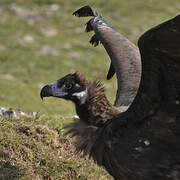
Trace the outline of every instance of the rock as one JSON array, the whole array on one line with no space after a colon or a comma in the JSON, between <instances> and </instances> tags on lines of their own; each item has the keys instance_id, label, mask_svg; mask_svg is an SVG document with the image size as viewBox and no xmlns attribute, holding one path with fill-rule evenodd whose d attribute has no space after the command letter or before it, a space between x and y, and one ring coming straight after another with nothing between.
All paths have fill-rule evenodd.
<instances>
[{"instance_id":1,"label":"rock","mask_svg":"<svg viewBox=\"0 0 180 180\"><path fill-rule=\"evenodd\" d=\"M45 14L40 13L38 12L34 12L26 9L14 3L13 2L10 6L10 9L19 17L25 20L29 25L33 25L36 21L41 20L44 16Z\"/></svg>"},{"instance_id":2,"label":"rock","mask_svg":"<svg viewBox=\"0 0 180 180\"><path fill-rule=\"evenodd\" d=\"M44 28L40 30L43 35L47 37L53 37L57 35L58 31L56 29L50 28Z\"/></svg>"},{"instance_id":3,"label":"rock","mask_svg":"<svg viewBox=\"0 0 180 180\"><path fill-rule=\"evenodd\" d=\"M37 113L36 112L32 112L28 114L25 113L19 109L15 110L12 108L6 109L8 108L2 107L0 107L0 116L9 117L17 118L24 117L33 117L37 115Z\"/></svg>"},{"instance_id":4,"label":"rock","mask_svg":"<svg viewBox=\"0 0 180 180\"><path fill-rule=\"evenodd\" d=\"M1 44L0 45L0 51L2 51L6 50L6 47Z\"/></svg>"},{"instance_id":5,"label":"rock","mask_svg":"<svg viewBox=\"0 0 180 180\"><path fill-rule=\"evenodd\" d=\"M6 80L14 80L15 78L13 75L9 74L2 74L1 76L0 74L0 78Z\"/></svg>"},{"instance_id":6,"label":"rock","mask_svg":"<svg viewBox=\"0 0 180 180\"><path fill-rule=\"evenodd\" d=\"M59 51L47 45L45 45L41 47L40 48L38 51L40 55L46 55L57 56L61 53Z\"/></svg>"},{"instance_id":7,"label":"rock","mask_svg":"<svg viewBox=\"0 0 180 180\"><path fill-rule=\"evenodd\" d=\"M59 9L59 5L57 4L52 4L48 6L48 10L53 11L58 11Z\"/></svg>"},{"instance_id":8,"label":"rock","mask_svg":"<svg viewBox=\"0 0 180 180\"><path fill-rule=\"evenodd\" d=\"M19 40L20 44L24 46L25 45L30 44L34 42L34 37L30 35L24 35L26 36L22 37L23 38Z\"/></svg>"}]
</instances>

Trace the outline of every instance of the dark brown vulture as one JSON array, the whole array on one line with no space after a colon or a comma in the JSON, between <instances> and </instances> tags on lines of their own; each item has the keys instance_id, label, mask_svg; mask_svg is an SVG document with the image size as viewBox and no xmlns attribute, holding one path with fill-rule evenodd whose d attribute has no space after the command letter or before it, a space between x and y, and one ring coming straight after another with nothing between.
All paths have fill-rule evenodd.
<instances>
[{"instance_id":1,"label":"dark brown vulture","mask_svg":"<svg viewBox=\"0 0 180 180\"><path fill-rule=\"evenodd\" d=\"M117 180L180 180L180 85L180 16L178 16L153 28L144 33L138 40L138 46L141 54L142 72L141 79L136 97L127 110L120 113L117 108L109 103L105 95L103 86L98 82L93 82L87 81L81 73L77 72L67 75L53 83L42 88L41 93L41 98L51 96L65 99L73 101L76 107L76 111L80 119L72 123L67 127L70 134L76 137L76 145L77 151L81 151L93 158L98 165L102 166ZM107 24L99 21L98 27L109 28ZM92 12L86 7L82 12ZM125 69L115 69L116 73ZM97 16L89 22L94 22ZM122 64L127 62L122 59ZM108 45L105 49L110 53L108 50Z\"/></svg>"}]
</instances>

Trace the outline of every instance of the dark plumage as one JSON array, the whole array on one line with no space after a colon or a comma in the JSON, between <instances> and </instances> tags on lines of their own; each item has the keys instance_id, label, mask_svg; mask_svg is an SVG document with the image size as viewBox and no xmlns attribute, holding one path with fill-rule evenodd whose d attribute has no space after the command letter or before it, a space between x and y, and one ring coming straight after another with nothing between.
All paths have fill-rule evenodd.
<instances>
[{"instance_id":1,"label":"dark plumage","mask_svg":"<svg viewBox=\"0 0 180 180\"><path fill-rule=\"evenodd\" d=\"M82 151L92 157L97 164L104 167L116 180L176 180L180 179L180 91L180 15L157 26L144 33L139 39L138 44L140 50L142 66L142 73L141 80L137 94L134 100L127 110L123 112L118 112L116 108L110 104L104 94L104 90L100 84L96 82L92 83L86 81L84 77L79 73L70 74L62 78L55 83L45 86L41 92L41 97L54 96L70 100L75 103L77 113L80 119L68 126L68 132L76 137L76 146L78 151Z\"/></svg>"}]
</instances>

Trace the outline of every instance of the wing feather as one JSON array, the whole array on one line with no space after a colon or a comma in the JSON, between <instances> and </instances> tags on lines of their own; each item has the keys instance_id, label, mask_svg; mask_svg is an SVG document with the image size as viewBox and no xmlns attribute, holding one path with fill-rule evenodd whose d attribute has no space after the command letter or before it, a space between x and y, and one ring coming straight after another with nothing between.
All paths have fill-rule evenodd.
<instances>
[{"instance_id":1,"label":"wing feather","mask_svg":"<svg viewBox=\"0 0 180 180\"><path fill-rule=\"evenodd\" d=\"M138 44L140 51L142 63L142 76L140 86L136 97L134 101L128 111L134 112L134 116L137 121L141 121L149 116L153 115L160 111L168 114L168 112L172 114L173 117L177 116L179 106L180 98L180 16L176 16L176 17L165 22L149 30L142 35L139 39Z\"/></svg>"},{"instance_id":2,"label":"wing feather","mask_svg":"<svg viewBox=\"0 0 180 180\"><path fill-rule=\"evenodd\" d=\"M89 20L86 24L86 32L94 31L95 35L91 38L90 43L95 46L96 46L101 42L109 56L111 60L111 64L107 75L107 79L111 79L116 72L118 88L116 95L115 106L129 106L133 101L138 89L140 81L141 71L140 56L138 48L126 38L116 31L111 25L106 22L104 18L103 18L89 6L86 6L81 8L74 13L77 17L95 16Z\"/></svg>"}]
</instances>

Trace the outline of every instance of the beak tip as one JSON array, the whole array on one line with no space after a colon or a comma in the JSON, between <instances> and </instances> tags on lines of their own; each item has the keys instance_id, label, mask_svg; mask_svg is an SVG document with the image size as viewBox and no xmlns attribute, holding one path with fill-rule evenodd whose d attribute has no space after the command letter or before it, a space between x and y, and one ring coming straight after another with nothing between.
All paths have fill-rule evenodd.
<instances>
[{"instance_id":1,"label":"beak tip","mask_svg":"<svg viewBox=\"0 0 180 180\"><path fill-rule=\"evenodd\" d=\"M40 98L43 100L44 97L47 97L52 96L52 90L50 86L48 85L44 86L41 90L40 94Z\"/></svg>"},{"instance_id":2,"label":"beak tip","mask_svg":"<svg viewBox=\"0 0 180 180\"><path fill-rule=\"evenodd\" d=\"M43 100L44 96L43 95L43 90L41 90L40 95L41 100Z\"/></svg>"}]
</instances>

